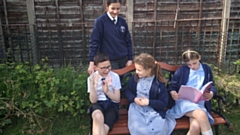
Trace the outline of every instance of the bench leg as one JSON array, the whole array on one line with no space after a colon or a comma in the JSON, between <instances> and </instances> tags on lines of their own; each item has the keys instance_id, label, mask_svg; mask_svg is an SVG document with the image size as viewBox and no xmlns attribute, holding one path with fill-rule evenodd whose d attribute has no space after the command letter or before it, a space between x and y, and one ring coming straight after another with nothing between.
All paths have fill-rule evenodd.
<instances>
[{"instance_id":1,"label":"bench leg","mask_svg":"<svg viewBox=\"0 0 240 135\"><path fill-rule=\"evenodd\" d=\"M219 125L215 125L214 127L215 131L215 135L219 135Z\"/></svg>"}]
</instances>

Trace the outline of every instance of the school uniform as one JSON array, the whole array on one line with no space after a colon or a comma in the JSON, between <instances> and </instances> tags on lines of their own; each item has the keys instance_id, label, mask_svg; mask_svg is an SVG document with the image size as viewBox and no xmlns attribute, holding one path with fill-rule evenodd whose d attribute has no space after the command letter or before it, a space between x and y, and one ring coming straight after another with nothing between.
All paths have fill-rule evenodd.
<instances>
[{"instance_id":1,"label":"school uniform","mask_svg":"<svg viewBox=\"0 0 240 135\"><path fill-rule=\"evenodd\" d=\"M207 64L200 63L200 66L198 70L193 70L191 69L186 65L181 66L175 73L172 79L169 90L170 92L174 90L176 90L176 92L178 92L181 85L185 85L194 87L197 89L201 89L202 86L211 81L213 82L211 89L211 90L215 96L217 93L216 89L214 85L213 76L211 69ZM186 114L188 112L190 112L197 109L201 109L205 111L208 117L210 124L214 124L214 120L210 114L211 110L211 100L207 101L200 101L196 103L191 102L187 100L181 99L179 99L174 102L174 100L170 103L172 108L167 111L167 115L168 114L175 117L176 118L180 118Z\"/></svg>"},{"instance_id":2,"label":"school uniform","mask_svg":"<svg viewBox=\"0 0 240 135\"><path fill-rule=\"evenodd\" d=\"M113 125L113 123L117 121L118 119L119 108L118 103L110 99L104 92L102 86L102 79L103 77L97 71L92 74L92 75L88 77L88 93L90 93L92 84L95 89L97 94L97 99L98 97L97 103L93 103L91 108L90 111L91 114L94 110L98 109L102 111L104 116L104 123L108 125L110 128L111 129ZM114 90L119 90L121 89L121 85L119 77L117 74L111 71L110 71L107 76L108 77L104 77L108 84L108 88L109 92L114 92ZM111 118L115 119L113 120L109 119L105 112L111 115L113 115ZM89 81L93 81L93 83L92 83ZM113 114L112 112L113 110Z\"/></svg>"},{"instance_id":3,"label":"school uniform","mask_svg":"<svg viewBox=\"0 0 240 135\"><path fill-rule=\"evenodd\" d=\"M126 97L130 100L130 104L128 112L128 127L131 135L170 135L174 128L176 124L174 117L169 117L166 113L165 108L166 110L168 99L168 95L167 91L165 87L165 83L160 82L156 78L154 74L152 77L148 78L141 78L137 81L135 81L134 76L131 77L128 84L126 88ZM147 106L140 106L135 103L134 100L135 97L145 97L149 99L149 105Z\"/></svg>"},{"instance_id":4,"label":"school uniform","mask_svg":"<svg viewBox=\"0 0 240 135\"><path fill-rule=\"evenodd\" d=\"M94 56L96 55L98 51L102 53L104 53L108 55L110 59L110 61L117 61L123 59L125 60L124 67L127 61L128 60L132 60L132 42L127 23L124 19L118 16L115 18L115 22L108 12L96 18L90 40L90 46L89 51L90 61L93 61ZM113 69L115 68L112 65Z\"/></svg>"}]
</instances>

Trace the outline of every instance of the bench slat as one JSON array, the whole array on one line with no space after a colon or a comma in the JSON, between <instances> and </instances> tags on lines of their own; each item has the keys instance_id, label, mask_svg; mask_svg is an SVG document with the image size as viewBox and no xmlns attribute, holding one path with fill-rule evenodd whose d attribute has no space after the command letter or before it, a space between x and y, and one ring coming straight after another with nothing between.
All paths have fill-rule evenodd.
<instances>
[{"instance_id":1,"label":"bench slat","mask_svg":"<svg viewBox=\"0 0 240 135\"><path fill-rule=\"evenodd\" d=\"M135 66L133 63L132 65L119 69L111 70L114 72L118 74L118 75L122 75L135 70Z\"/></svg>"}]
</instances>

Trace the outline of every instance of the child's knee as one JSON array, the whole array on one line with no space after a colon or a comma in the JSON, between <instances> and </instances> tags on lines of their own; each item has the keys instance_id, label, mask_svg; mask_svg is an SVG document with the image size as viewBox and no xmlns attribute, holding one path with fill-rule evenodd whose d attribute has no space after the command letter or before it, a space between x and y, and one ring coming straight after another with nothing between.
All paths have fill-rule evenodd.
<instances>
[{"instance_id":1,"label":"child's knee","mask_svg":"<svg viewBox=\"0 0 240 135\"><path fill-rule=\"evenodd\" d=\"M206 112L205 111L201 109L197 109L196 111L195 109L196 116L199 118L206 118L207 116Z\"/></svg>"},{"instance_id":2,"label":"child's knee","mask_svg":"<svg viewBox=\"0 0 240 135\"><path fill-rule=\"evenodd\" d=\"M104 119L104 117L101 111L100 110L96 110L92 113L92 117L93 121L103 121Z\"/></svg>"},{"instance_id":3,"label":"child's knee","mask_svg":"<svg viewBox=\"0 0 240 135\"><path fill-rule=\"evenodd\" d=\"M198 122L196 121L192 121L190 125L190 129L189 129L191 133L199 134L201 130L201 128Z\"/></svg>"}]
</instances>

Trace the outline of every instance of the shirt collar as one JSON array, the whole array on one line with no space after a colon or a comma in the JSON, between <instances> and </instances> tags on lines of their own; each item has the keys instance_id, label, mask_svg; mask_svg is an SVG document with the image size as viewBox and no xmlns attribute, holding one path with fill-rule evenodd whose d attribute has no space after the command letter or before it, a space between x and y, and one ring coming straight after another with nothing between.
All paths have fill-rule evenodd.
<instances>
[{"instance_id":1,"label":"shirt collar","mask_svg":"<svg viewBox=\"0 0 240 135\"><path fill-rule=\"evenodd\" d=\"M200 63L199 67L200 66L198 70L199 71L204 71L201 63Z\"/></svg>"},{"instance_id":2,"label":"shirt collar","mask_svg":"<svg viewBox=\"0 0 240 135\"><path fill-rule=\"evenodd\" d=\"M194 70L190 69L190 72L200 72L204 71L204 70L201 63L199 63L200 65L199 64L199 69L198 70Z\"/></svg>"},{"instance_id":3,"label":"shirt collar","mask_svg":"<svg viewBox=\"0 0 240 135\"><path fill-rule=\"evenodd\" d=\"M108 11L107 13L108 17L113 21L113 18L112 17ZM115 24L117 21L118 17L117 15L114 19L115 19Z\"/></svg>"}]
</instances>

